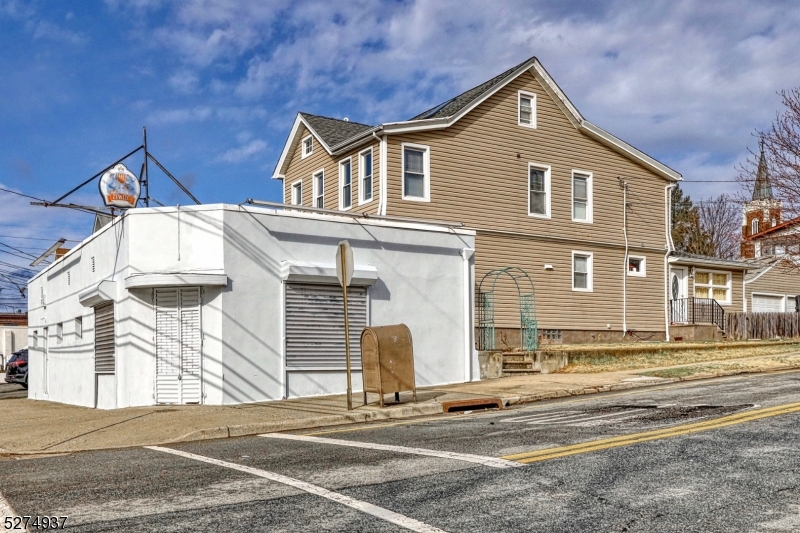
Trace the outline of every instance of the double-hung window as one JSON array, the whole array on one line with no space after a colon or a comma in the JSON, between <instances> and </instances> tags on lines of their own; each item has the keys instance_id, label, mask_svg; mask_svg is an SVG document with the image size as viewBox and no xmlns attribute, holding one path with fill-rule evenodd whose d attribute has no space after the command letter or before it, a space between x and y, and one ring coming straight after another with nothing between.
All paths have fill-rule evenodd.
<instances>
[{"instance_id":1,"label":"double-hung window","mask_svg":"<svg viewBox=\"0 0 800 533\"><path fill-rule=\"evenodd\" d=\"M347 158L339 163L339 181L340 185L339 196L339 209L344 210L350 209L352 206L352 163L350 158Z\"/></svg>"},{"instance_id":2,"label":"double-hung window","mask_svg":"<svg viewBox=\"0 0 800 533\"><path fill-rule=\"evenodd\" d=\"M301 158L305 158L313 153L313 136L309 135L302 140L302 154Z\"/></svg>"},{"instance_id":3,"label":"double-hung window","mask_svg":"<svg viewBox=\"0 0 800 533\"><path fill-rule=\"evenodd\" d=\"M298 180L292 184L291 189L291 205L302 205L302 180Z\"/></svg>"},{"instance_id":4,"label":"double-hung window","mask_svg":"<svg viewBox=\"0 0 800 533\"><path fill-rule=\"evenodd\" d=\"M359 171L360 181L359 185L360 197L360 203L366 203L372 201L373 197L373 157L372 148L360 153Z\"/></svg>"},{"instance_id":5,"label":"double-hung window","mask_svg":"<svg viewBox=\"0 0 800 533\"><path fill-rule=\"evenodd\" d=\"M573 171L572 176L572 220L582 222L592 222L592 174L583 172Z\"/></svg>"},{"instance_id":6,"label":"double-hung window","mask_svg":"<svg viewBox=\"0 0 800 533\"><path fill-rule=\"evenodd\" d=\"M694 290L696 298L712 298L720 303L727 304L731 303L731 276L729 272L695 271L694 282L695 288Z\"/></svg>"},{"instance_id":7,"label":"double-hung window","mask_svg":"<svg viewBox=\"0 0 800 533\"><path fill-rule=\"evenodd\" d=\"M578 291L591 292L593 289L592 271L593 273L593 254L586 252L572 252L573 272L573 276L572 287L573 291Z\"/></svg>"},{"instance_id":8,"label":"double-hung window","mask_svg":"<svg viewBox=\"0 0 800 533\"><path fill-rule=\"evenodd\" d=\"M518 91L518 124L525 127L536 128L536 95L532 93L528 93L523 91Z\"/></svg>"},{"instance_id":9,"label":"double-hung window","mask_svg":"<svg viewBox=\"0 0 800 533\"><path fill-rule=\"evenodd\" d=\"M546 218L550 218L550 167L537 165L533 164L529 164L528 189L528 201L529 215Z\"/></svg>"},{"instance_id":10,"label":"double-hung window","mask_svg":"<svg viewBox=\"0 0 800 533\"><path fill-rule=\"evenodd\" d=\"M646 257L642 256L636 256L628 255L628 270L627 275L637 277L646 277Z\"/></svg>"},{"instance_id":11,"label":"double-hung window","mask_svg":"<svg viewBox=\"0 0 800 533\"><path fill-rule=\"evenodd\" d=\"M403 186L402 197L407 200L426 201L430 201L430 149L426 146L407 144L403 144Z\"/></svg>"},{"instance_id":12,"label":"double-hung window","mask_svg":"<svg viewBox=\"0 0 800 533\"><path fill-rule=\"evenodd\" d=\"M312 176L313 192L313 207L320 208L324 208L324 170L320 170Z\"/></svg>"}]
</instances>

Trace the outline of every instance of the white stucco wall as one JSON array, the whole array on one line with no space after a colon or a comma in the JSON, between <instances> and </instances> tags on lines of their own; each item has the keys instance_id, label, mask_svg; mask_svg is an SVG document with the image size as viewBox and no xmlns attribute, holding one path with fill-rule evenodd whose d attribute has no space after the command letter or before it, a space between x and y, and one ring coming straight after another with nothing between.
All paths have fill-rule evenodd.
<instances>
[{"instance_id":1,"label":"white stucco wall","mask_svg":"<svg viewBox=\"0 0 800 533\"><path fill-rule=\"evenodd\" d=\"M153 274L180 276L196 273L226 274L227 286L202 288L202 303L204 404L230 404L345 391L345 374L339 371L284 372L283 289L281 261L306 261L333 265L337 242L348 238L353 248L356 265L371 265L377 269L378 281L368 292L371 325L407 323L413 334L418 386L462 381L472 375L467 367L478 365L472 353L470 306L472 299L464 293L473 287L470 263L465 264L460 251L475 247L472 232L423 225L356 220L341 216L313 215L249 207L211 205L183 208L132 209L125 216L99 231L34 278L29 285L30 362L29 397L88 406L95 406L94 341L93 310L80 304L78 295L105 280L115 280L116 373L111 384L106 378L103 387L113 387L114 407L154 404L155 361L153 291L151 287L125 289L125 280ZM45 385L42 328L48 327L49 352ZM83 337L75 336L74 321L80 315L83 321ZM64 323L63 343L56 343L56 324ZM354 390L361 390L360 376L355 375Z\"/></svg>"}]
</instances>

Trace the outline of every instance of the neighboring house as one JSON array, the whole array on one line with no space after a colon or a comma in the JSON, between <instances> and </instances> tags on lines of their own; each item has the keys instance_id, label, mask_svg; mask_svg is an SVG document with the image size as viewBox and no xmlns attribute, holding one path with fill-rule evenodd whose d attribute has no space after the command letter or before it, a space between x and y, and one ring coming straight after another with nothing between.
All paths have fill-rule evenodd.
<instances>
[{"instance_id":1,"label":"neighboring house","mask_svg":"<svg viewBox=\"0 0 800 533\"><path fill-rule=\"evenodd\" d=\"M428 219L460 221L476 231L476 283L491 270L512 266L521 268L532 278L536 293L535 312L542 337L569 342L620 340L628 329L663 339L670 322L667 294L670 190L681 178L680 174L585 119L534 57L481 84L408 120L372 126L299 112L272 177L283 180L284 202L319 208ZM494 297L495 325L512 339L520 324L516 289L511 278L500 278Z\"/></svg>"},{"instance_id":2,"label":"neighboring house","mask_svg":"<svg viewBox=\"0 0 800 533\"><path fill-rule=\"evenodd\" d=\"M478 378L478 363L472 348L471 296L473 272L468 251L474 248L474 232L462 228L376 219L359 221L349 216L217 204L211 205L128 209L29 280L29 398L105 408L160 404L230 404L346 392L343 292L336 276L335 254L340 240L347 239L352 247L355 266L348 301L354 390L361 391L360 333L366 325L408 324L413 336L417 386L469 381Z\"/></svg>"},{"instance_id":3,"label":"neighboring house","mask_svg":"<svg viewBox=\"0 0 800 533\"><path fill-rule=\"evenodd\" d=\"M26 346L28 317L27 313L0 313L0 372L4 369L12 353L25 347Z\"/></svg>"},{"instance_id":4,"label":"neighboring house","mask_svg":"<svg viewBox=\"0 0 800 533\"><path fill-rule=\"evenodd\" d=\"M745 262L728 260L674 251L669 258L669 302L671 323L678 326L690 324L714 324L720 331L724 330L724 313L741 311L743 304L746 273L753 266ZM682 336L686 340L694 339L698 340L714 338L715 331L707 331L703 333L691 332L683 328L679 330L673 326L671 337Z\"/></svg>"},{"instance_id":5,"label":"neighboring house","mask_svg":"<svg viewBox=\"0 0 800 533\"><path fill-rule=\"evenodd\" d=\"M756 259L749 261L750 269L744 281L744 304L743 311L762 312L797 312L797 298L800 293L800 265L795 258L773 256Z\"/></svg>"},{"instance_id":6,"label":"neighboring house","mask_svg":"<svg viewBox=\"0 0 800 533\"><path fill-rule=\"evenodd\" d=\"M783 202L775 198L770 179L762 143L756 179L751 200L743 206L741 255L743 259L766 258L788 255L800 256L800 217L787 220L783 219Z\"/></svg>"}]
</instances>

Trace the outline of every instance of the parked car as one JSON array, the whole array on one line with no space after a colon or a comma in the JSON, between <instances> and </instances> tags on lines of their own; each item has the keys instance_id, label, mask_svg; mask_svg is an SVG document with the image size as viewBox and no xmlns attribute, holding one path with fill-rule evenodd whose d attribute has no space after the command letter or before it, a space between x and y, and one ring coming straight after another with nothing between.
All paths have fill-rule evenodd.
<instances>
[{"instance_id":1,"label":"parked car","mask_svg":"<svg viewBox=\"0 0 800 533\"><path fill-rule=\"evenodd\" d=\"M8 383L16 383L21 384L26 390L28 387L28 349L23 349L13 353L6 367L6 374L5 381Z\"/></svg>"}]
</instances>

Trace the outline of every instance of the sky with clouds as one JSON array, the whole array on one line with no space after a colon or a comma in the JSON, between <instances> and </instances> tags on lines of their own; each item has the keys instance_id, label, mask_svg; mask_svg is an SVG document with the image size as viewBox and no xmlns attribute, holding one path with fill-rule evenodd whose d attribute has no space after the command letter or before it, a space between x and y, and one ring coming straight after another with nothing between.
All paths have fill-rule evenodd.
<instances>
[{"instance_id":1,"label":"sky with clouds","mask_svg":"<svg viewBox=\"0 0 800 533\"><path fill-rule=\"evenodd\" d=\"M150 151L202 201L239 203L249 197L280 200L280 185L270 177L297 110L373 124L406 119L535 55L586 118L681 172L687 182L684 187L695 199L738 190L738 183L688 183L692 181L733 179L749 148L755 148L754 130L767 128L781 104L776 91L800 85L800 6L790 1L597 1L439 0L377 1L117 0L74 2L0 0L0 186L51 201L140 144L142 126L147 125ZM0 192L0 236L0 242L35 250L47 242L14 240L10 237L83 239L91 229L92 215L27 206L28 200ZM188 199L154 169L150 194L164 204L188 203ZM94 183L70 198L75 203L99 205ZM142 161L135 155L128 165L136 173Z\"/></svg>"}]
</instances>

